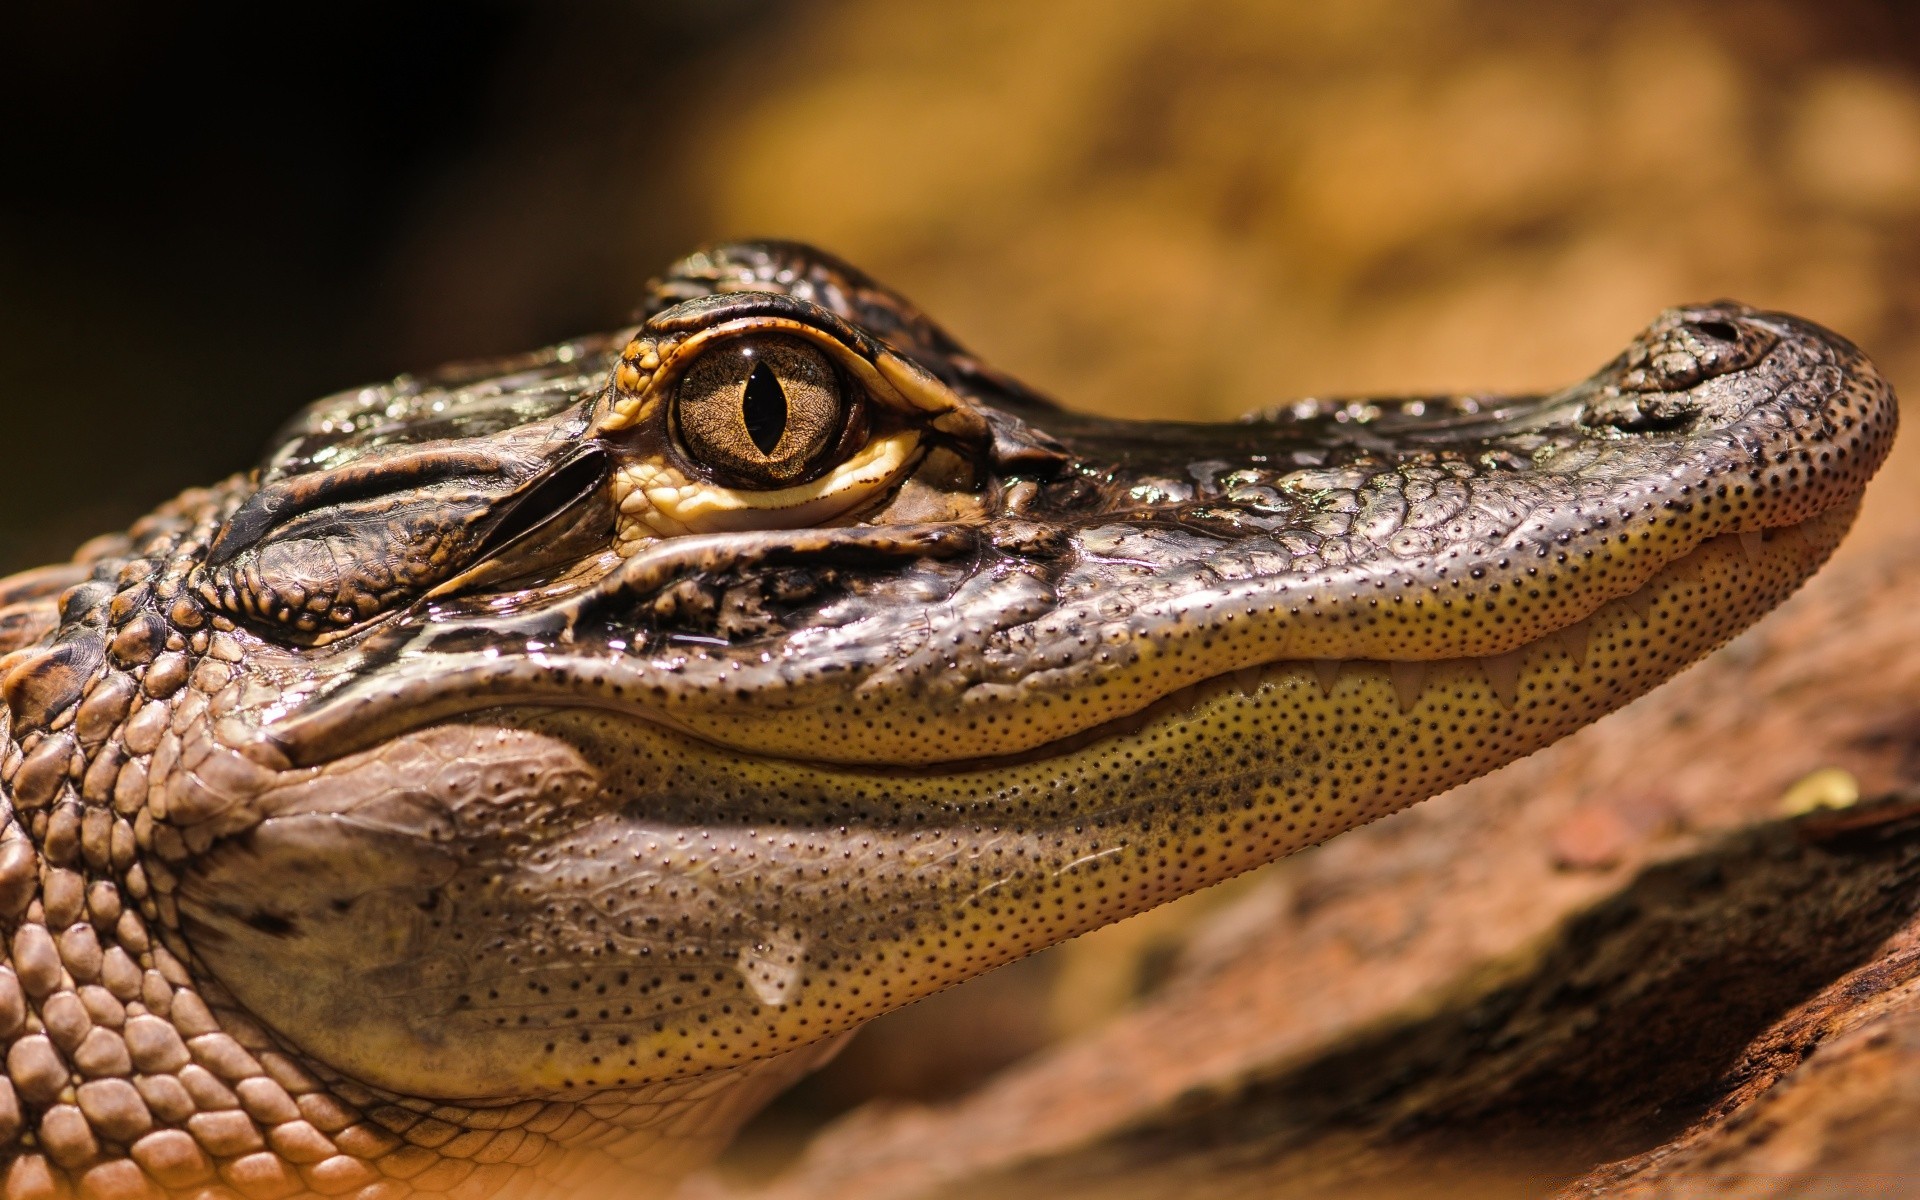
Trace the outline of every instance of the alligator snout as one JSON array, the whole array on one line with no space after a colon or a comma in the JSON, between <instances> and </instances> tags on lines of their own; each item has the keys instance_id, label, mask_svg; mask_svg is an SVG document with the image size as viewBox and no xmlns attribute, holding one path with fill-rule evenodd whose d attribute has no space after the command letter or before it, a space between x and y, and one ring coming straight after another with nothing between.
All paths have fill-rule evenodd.
<instances>
[{"instance_id":1,"label":"alligator snout","mask_svg":"<svg viewBox=\"0 0 1920 1200\"><path fill-rule=\"evenodd\" d=\"M1580 423L1590 429L1609 429L1632 434L1671 434L1688 432L1702 415L1713 412L1716 397L1698 391L1704 384L1754 369L1782 342L1781 324L1733 301L1721 301L1713 304L1670 309L1592 380ZM1787 336L1822 338L1824 333L1796 321Z\"/></svg>"},{"instance_id":2,"label":"alligator snout","mask_svg":"<svg viewBox=\"0 0 1920 1200\"><path fill-rule=\"evenodd\" d=\"M1747 307L1729 300L1708 305L1673 309L1660 317L1621 357L1617 386L1625 392L1676 391L1691 388L1702 381L1753 367L1779 342L1779 333Z\"/></svg>"}]
</instances>

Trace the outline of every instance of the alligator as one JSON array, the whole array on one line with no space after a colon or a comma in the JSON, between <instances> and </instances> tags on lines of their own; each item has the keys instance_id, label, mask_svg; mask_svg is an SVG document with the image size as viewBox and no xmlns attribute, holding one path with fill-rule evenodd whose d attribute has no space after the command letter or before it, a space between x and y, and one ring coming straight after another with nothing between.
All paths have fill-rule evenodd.
<instances>
[{"instance_id":1,"label":"alligator","mask_svg":"<svg viewBox=\"0 0 1920 1200\"><path fill-rule=\"evenodd\" d=\"M1048 946L1317 843L1526 755L1644 693L1762 616L1817 568L1843 535L1896 430L1894 394L1852 344L1801 319L1724 302L1668 310L1591 379L1548 395L1299 400L1226 424L1105 420L1068 411L980 361L901 297L819 250L763 241L701 250L650 283L633 327L525 355L347 391L302 410L257 469L189 493L61 564L0 580L0 1198L188 1196L531 1197L656 1195L714 1156L758 1107L874 1017Z\"/></svg>"}]
</instances>

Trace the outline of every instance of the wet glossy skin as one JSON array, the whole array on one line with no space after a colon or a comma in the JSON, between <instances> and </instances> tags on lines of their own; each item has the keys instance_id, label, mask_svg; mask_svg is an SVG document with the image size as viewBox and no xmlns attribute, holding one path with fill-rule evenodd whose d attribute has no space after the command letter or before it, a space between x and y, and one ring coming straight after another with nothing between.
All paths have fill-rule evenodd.
<instances>
[{"instance_id":1,"label":"wet glossy skin","mask_svg":"<svg viewBox=\"0 0 1920 1200\"><path fill-rule=\"evenodd\" d=\"M0 778L16 816L0 844L0 903L15 930L0 998L11 1091L0 1097L0 1135L17 1140L8 1196L91 1171L102 1195L222 1181L245 1192L520 1195L653 1186L712 1152L751 1108L865 1019L1031 951L1314 843L1528 753L1636 696L1737 632L1790 592L1836 544L1894 432L1893 396L1857 350L1806 322L1726 304L1670 312L1594 379L1548 397L1296 403L1229 427L1115 422L1066 413L980 364L898 298L815 251L768 244L718 248L675 266L634 331L323 400L297 418L259 473L186 496L80 562L0 584L0 684L9 733Z\"/></svg>"}]
</instances>

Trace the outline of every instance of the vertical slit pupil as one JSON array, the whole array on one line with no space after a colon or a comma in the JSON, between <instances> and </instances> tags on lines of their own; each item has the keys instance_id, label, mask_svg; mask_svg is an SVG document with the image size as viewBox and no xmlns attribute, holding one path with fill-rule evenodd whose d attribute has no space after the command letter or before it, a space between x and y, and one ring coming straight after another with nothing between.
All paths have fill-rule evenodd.
<instances>
[{"instance_id":1,"label":"vertical slit pupil","mask_svg":"<svg viewBox=\"0 0 1920 1200\"><path fill-rule=\"evenodd\" d=\"M761 362L755 366L748 379L742 399L744 423L751 439L763 455L770 456L783 437L788 419L788 400L775 374L765 363Z\"/></svg>"}]
</instances>

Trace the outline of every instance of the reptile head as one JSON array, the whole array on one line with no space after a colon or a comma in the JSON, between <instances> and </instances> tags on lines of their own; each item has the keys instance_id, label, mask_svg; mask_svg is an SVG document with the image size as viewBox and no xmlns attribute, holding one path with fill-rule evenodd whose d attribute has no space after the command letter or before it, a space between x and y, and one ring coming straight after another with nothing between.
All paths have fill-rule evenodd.
<instances>
[{"instance_id":1,"label":"reptile head","mask_svg":"<svg viewBox=\"0 0 1920 1200\"><path fill-rule=\"evenodd\" d=\"M1328 838L1529 753L1646 691L1749 624L1794 589L1836 545L1895 430L1892 393L1850 344L1802 320L1725 303L1668 311L1592 379L1547 396L1298 401L1228 425L1100 420L1058 408L977 361L902 300L834 260L796 246L755 243L689 257L655 285L638 328L501 363L346 393L302 413L260 472L162 512L69 604L65 632L12 668L14 733L28 749L13 785L26 811L116 809L137 832L144 909L234 1004L328 1072L402 1096L468 1099L600 1094L770 1058L1042 947Z\"/></svg>"}]
</instances>

